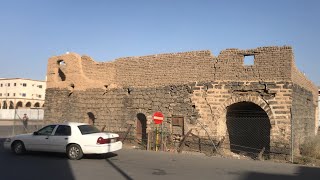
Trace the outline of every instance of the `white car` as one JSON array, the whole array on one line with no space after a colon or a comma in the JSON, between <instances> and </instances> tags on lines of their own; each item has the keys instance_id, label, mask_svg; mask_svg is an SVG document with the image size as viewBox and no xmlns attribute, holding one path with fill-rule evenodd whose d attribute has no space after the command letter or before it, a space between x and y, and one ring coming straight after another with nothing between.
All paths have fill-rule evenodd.
<instances>
[{"instance_id":1,"label":"white car","mask_svg":"<svg viewBox=\"0 0 320 180\"><path fill-rule=\"evenodd\" d=\"M26 151L36 151L57 152L66 153L69 159L76 160L81 159L84 154L103 154L116 151L122 149L122 143L119 139L119 135L112 133L101 132L95 127L91 125L84 123L69 122L65 123L48 125L37 131L33 133L17 135L13 137L5 139L4 146L6 149L10 149L16 154L22 154Z\"/></svg>"}]
</instances>

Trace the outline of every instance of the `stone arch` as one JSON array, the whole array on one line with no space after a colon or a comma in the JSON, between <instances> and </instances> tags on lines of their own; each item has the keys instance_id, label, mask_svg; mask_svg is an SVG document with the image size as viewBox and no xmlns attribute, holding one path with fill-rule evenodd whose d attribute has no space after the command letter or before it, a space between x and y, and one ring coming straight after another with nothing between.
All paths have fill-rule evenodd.
<instances>
[{"instance_id":1,"label":"stone arch","mask_svg":"<svg viewBox=\"0 0 320 180\"><path fill-rule=\"evenodd\" d=\"M14 102L13 101L9 101L9 109L14 109L15 105L14 107Z\"/></svg>"},{"instance_id":2,"label":"stone arch","mask_svg":"<svg viewBox=\"0 0 320 180\"><path fill-rule=\"evenodd\" d=\"M216 111L221 113L218 115L220 122L221 135L226 138L225 140L226 146L229 142L228 148L235 153L239 153L240 151L244 151L252 153L259 153L263 147L267 154L270 150L272 125L273 123L274 126L275 122L274 114L271 108L263 99L259 97L247 96L232 98L223 103ZM245 112L249 110L252 112ZM252 156L254 154L248 154ZM242 120L247 120L246 122Z\"/></svg>"},{"instance_id":3,"label":"stone arch","mask_svg":"<svg viewBox=\"0 0 320 180\"><path fill-rule=\"evenodd\" d=\"M266 112L259 106L251 102L239 102L231 105L227 107L226 121L229 143L230 141L230 150L235 153L245 153L250 156L255 157L263 148L266 153L270 152L270 133L271 127L270 120Z\"/></svg>"},{"instance_id":4,"label":"stone arch","mask_svg":"<svg viewBox=\"0 0 320 180\"><path fill-rule=\"evenodd\" d=\"M16 103L16 109L22 108L23 107L23 103L20 101Z\"/></svg>"},{"instance_id":5,"label":"stone arch","mask_svg":"<svg viewBox=\"0 0 320 180\"><path fill-rule=\"evenodd\" d=\"M139 113L135 116L137 116L136 127L136 138L144 144L147 144L147 119L146 115L142 113Z\"/></svg>"},{"instance_id":6,"label":"stone arch","mask_svg":"<svg viewBox=\"0 0 320 180\"><path fill-rule=\"evenodd\" d=\"M216 112L220 112L218 116L222 115L222 116L226 115L227 107L228 107L233 104L240 102L250 102L255 104L261 107L267 114L270 120L271 125L272 124L276 124L275 117L274 119L274 114L271 108L267 103L266 101L261 98L256 96L244 96L240 97L232 98L226 101L218 108Z\"/></svg>"},{"instance_id":7,"label":"stone arch","mask_svg":"<svg viewBox=\"0 0 320 180\"><path fill-rule=\"evenodd\" d=\"M31 102L27 102L25 106L25 107L29 108L33 107L32 106Z\"/></svg>"},{"instance_id":8,"label":"stone arch","mask_svg":"<svg viewBox=\"0 0 320 180\"><path fill-rule=\"evenodd\" d=\"M7 102L5 101L3 101L2 105L2 109L7 109Z\"/></svg>"},{"instance_id":9,"label":"stone arch","mask_svg":"<svg viewBox=\"0 0 320 180\"><path fill-rule=\"evenodd\" d=\"M39 108L40 107L40 103L38 102L37 101L34 105L34 107Z\"/></svg>"}]
</instances>

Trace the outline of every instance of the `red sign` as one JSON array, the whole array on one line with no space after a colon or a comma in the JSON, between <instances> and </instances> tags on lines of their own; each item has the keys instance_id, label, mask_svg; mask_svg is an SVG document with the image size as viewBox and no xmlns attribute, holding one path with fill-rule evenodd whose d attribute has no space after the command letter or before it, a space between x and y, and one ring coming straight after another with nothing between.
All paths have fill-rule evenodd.
<instances>
[{"instance_id":1,"label":"red sign","mask_svg":"<svg viewBox=\"0 0 320 180\"><path fill-rule=\"evenodd\" d=\"M156 112L154 113L152 118L153 118L155 124L161 124L164 118L164 115L160 112Z\"/></svg>"}]
</instances>

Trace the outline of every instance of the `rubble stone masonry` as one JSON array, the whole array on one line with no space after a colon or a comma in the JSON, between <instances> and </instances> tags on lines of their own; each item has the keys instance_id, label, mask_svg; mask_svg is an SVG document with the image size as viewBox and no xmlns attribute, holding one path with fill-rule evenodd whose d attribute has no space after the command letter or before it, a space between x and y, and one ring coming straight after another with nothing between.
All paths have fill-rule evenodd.
<instances>
[{"instance_id":1,"label":"rubble stone masonry","mask_svg":"<svg viewBox=\"0 0 320 180\"><path fill-rule=\"evenodd\" d=\"M306 137L315 135L318 125L316 120L317 114L317 87L302 74L295 66L292 48L287 46L281 47L262 47L248 50L230 49L224 50L216 57L209 51L196 51L180 53L161 54L146 56L121 58L111 62L96 62L88 56L83 56L73 53L51 57L48 62L46 99L45 106L45 119L49 122L74 121L83 122L87 121L87 113L92 112L95 117L95 125L102 128L105 124L108 131L124 132L129 121L133 121L136 128L137 114L145 114L148 130L153 126L152 114L157 111L161 111L165 115L164 127L178 140L192 128L194 134L207 140L209 136L218 142L228 137L227 117L229 106L243 102L249 102L258 106L266 113L271 125L270 134L270 151L283 152L287 153L291 146L291 124L293 126L295 154L299 152L299 147ZM172 119L179 116L184 119L183 126L176 126L172 124ZM254 56L254 65L244 65L244 56ZM137 130L133 129L131 135L135 134Z\"/></svg>"}]
</instances>

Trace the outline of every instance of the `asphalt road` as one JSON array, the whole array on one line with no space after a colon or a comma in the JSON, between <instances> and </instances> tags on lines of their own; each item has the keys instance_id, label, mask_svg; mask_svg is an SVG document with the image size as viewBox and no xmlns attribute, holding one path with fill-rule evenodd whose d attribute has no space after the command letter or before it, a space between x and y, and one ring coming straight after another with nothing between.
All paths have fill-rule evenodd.
<instances>
[{"instance_id":1,"label":"asphalt road","mask_svg":"<svg viewBox=\"0 0 320 180\"><path fill-rule=\"evenodd\" d=\"M239 160L214 157L207 157L203 155L179 154L160 152L154 152L130 149L123 149L115 153L111 153L105 156L85 156L82 160L74 161L68 160L65 155L52 153L30 153L20 156L16 156L9 151L5 151L2 146L4 139L0 139L0 179L7 180L34 180L38 179L49 180L53 179L66 180L104 180L108 179L112 180L123 179L132 180L130 179L141 180L148 179L201 180L205 179L230 180L249 180L254 179L265 180L270 179L275 180L316 179L320 179L320 168L305 167L296 165L246 160Z\"/></svg>"}]
</instances>

